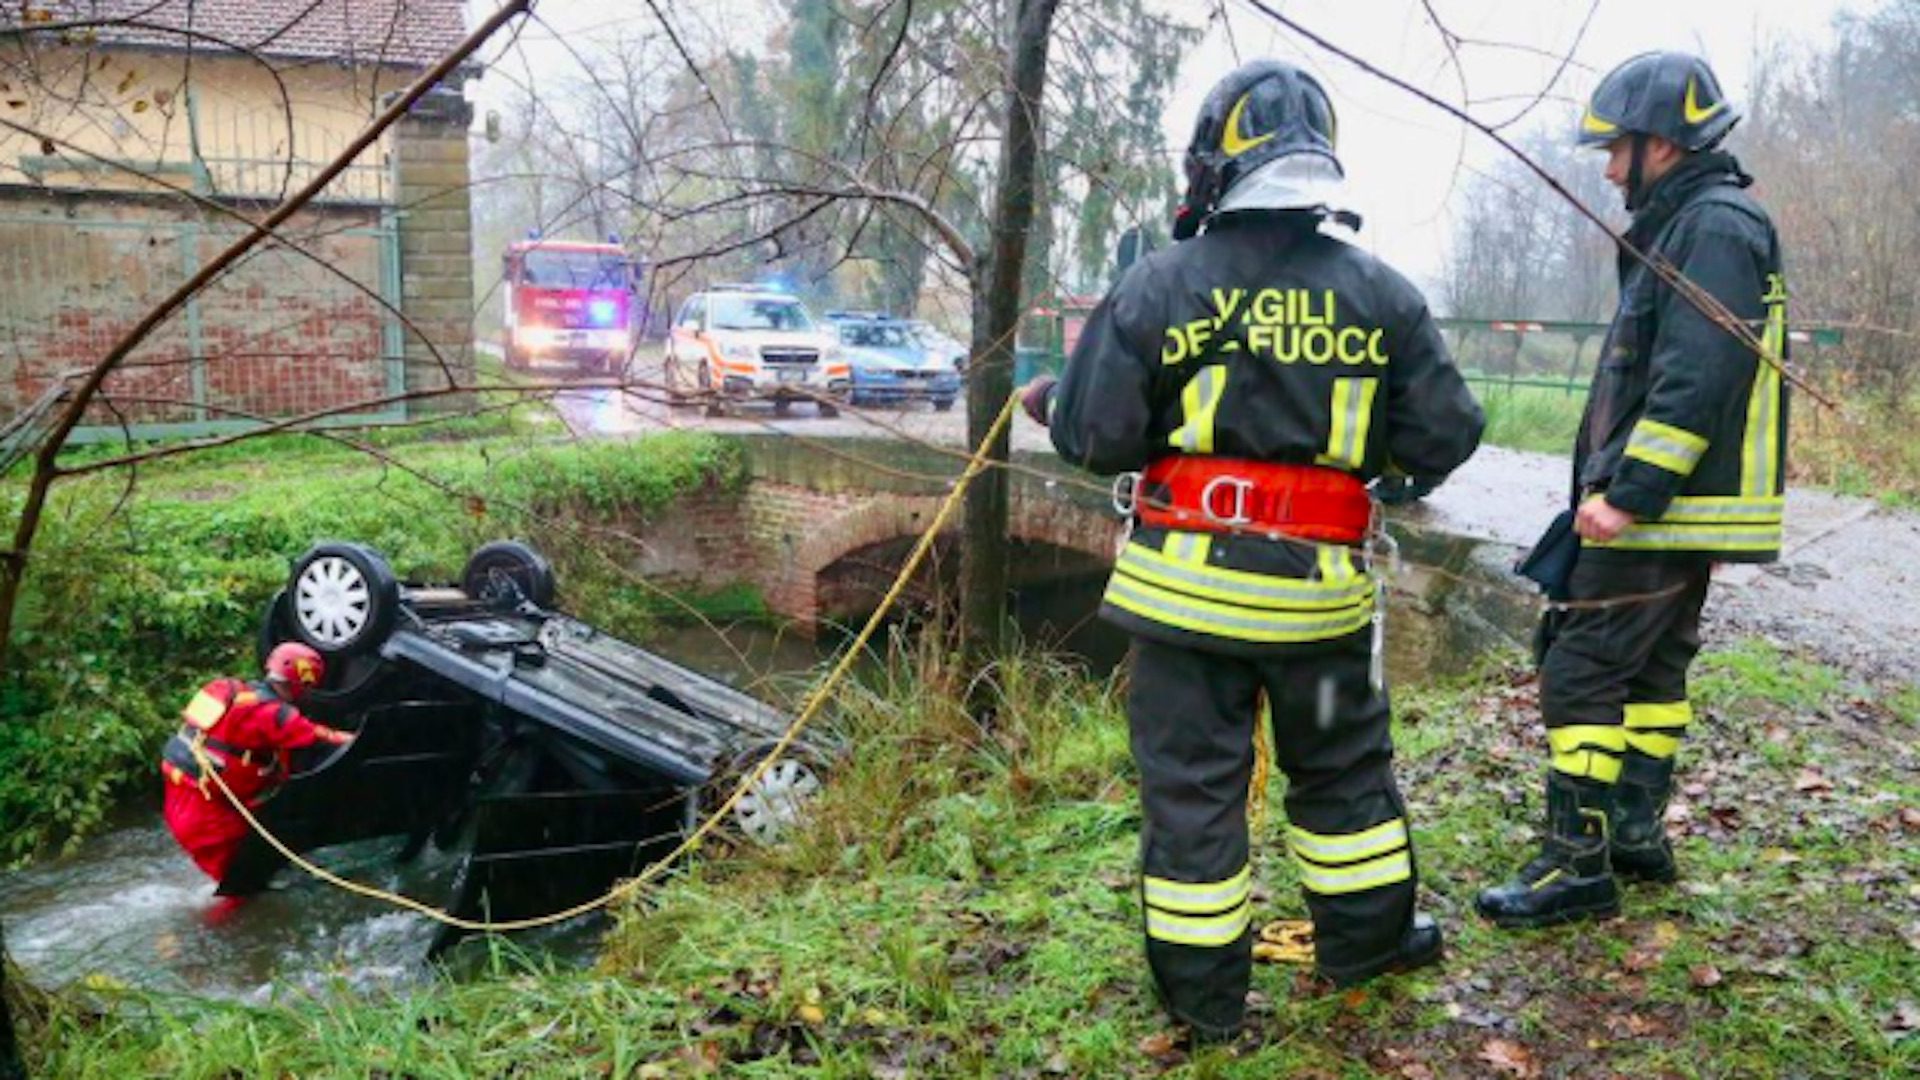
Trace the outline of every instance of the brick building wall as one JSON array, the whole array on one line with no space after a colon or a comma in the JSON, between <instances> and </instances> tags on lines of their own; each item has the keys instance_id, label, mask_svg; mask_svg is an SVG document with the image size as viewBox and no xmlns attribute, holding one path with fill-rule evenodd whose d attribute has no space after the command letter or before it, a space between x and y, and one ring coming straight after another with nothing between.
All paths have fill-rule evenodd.
<instances>
[{"instance_id":1,"label":"brick building wall","mask_svg":"<svg viewBox=\"0 0 1920 1080\"><path fill-rule=\"evenodd\" d=\"M377 211L364 207L326 206L299 215L283 228L326 265L271 244L257 248L148 338L105 386L110 401L90 413L89 423L182 423L244 416L296 414L381 396L387 387L382 338L386 315L376 300L325 267L336 269L377 295L383 270ZM0 189L0 410L15 410L34 399L59 373L85 369L97 362L161 300L242 233L242 226L228 217L168 198Z\"/></svg>"}]
</instances>

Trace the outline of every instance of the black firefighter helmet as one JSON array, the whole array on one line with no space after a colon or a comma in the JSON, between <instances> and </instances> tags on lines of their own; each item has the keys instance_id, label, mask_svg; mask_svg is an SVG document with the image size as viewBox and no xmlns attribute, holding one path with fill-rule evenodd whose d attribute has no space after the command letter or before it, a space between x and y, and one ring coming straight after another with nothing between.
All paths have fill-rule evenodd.
<instances>
[{"instance_id":1,"label":"black firefighter helmet","mask_svg":"<svg viewBox=\"0 0 1920 1080\"><path fill-rule=\"evenodd\" d=\"M1243 64L1219 82L1204 100L1184 162L1188 186L1173 227L1175 240L1190 238L1233 185L1266 163L1292 155L1310 155L1325 159L1335 177L1343 175L1335 151L1337 124L1333 106L1324 88L1310 75L1282 61L1264 60Z\"/></svg>"},{"instance_id":2,"label":"black firefighter helmet","mask_svg":"<svg viewBox=\"0 0 1920 1080\"><path fill-rule=\"evenodd\" d=\"M1719 144L1740 119L1740 113L1725 96L1713 72L1703 59L1680 52L1647 52L1621 63L1598 84L1582 118L1579 140L1581 146L1606 146L1623 135L1636 134L1662 137L1689 152L1708 151Z\"/></svg>"}]
</instances>

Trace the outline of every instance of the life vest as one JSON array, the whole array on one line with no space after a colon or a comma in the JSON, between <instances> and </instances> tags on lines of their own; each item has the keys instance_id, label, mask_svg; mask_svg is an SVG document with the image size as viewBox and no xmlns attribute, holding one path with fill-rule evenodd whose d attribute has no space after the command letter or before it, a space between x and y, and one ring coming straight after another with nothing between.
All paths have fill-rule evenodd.
<instances>
[{"instance_id":1,"label":"life vest","mask_svg":"<svg viewBox=\"0 0 1920 1080\"><path fill-rule=\"evenodd\" d=\"M221 795L202 770L202 756L236 796L247 800L281 780L286 767L282 752L270 747L246 747L235 741L237 732L263 718L257 714L266 710L274 722L281 723L298 712L266 687L251 685L239 679L223 678L204 685L182 712L182 725L163 747L161 770L168 782L196 787L211 800Z\"/></svg>"}]
</instances>

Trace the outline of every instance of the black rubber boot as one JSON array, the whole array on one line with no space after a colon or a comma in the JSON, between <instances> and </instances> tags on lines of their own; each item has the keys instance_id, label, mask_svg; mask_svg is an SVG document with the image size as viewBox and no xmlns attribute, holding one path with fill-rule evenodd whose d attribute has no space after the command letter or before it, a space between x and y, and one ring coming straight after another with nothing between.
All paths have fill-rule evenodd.
<instances>
[{"instance_id":1,"label":"black rubber boot","mask_svg":"<svg viewBox=\"0 0 1920 1080\"><path fill-rule=\"evenodd\" d=\"M1610 917L1620 912L1618 887L1609 865L1609 837L1614 801L1612 785L1549 771L1547 787L1547 832L1540 854L1525 865L1511 882L1481 891L1475 905L1481 914L1503 928L1541 927L1588 918Z\"/></svg>"},{"instance_id":2,"label":"black rubber boot","mask_svg":"<svg viewBox=\"0 0 1920 1080\"><path fill-rule=\"evenodd\" d=\"M1614 873L1624 881L1672 882L1678 877L1672 850L1666 835L1664 818L1671 792L1674 764L1672 758L1658 759L1629 748L1615 792L1617 814L1611 838L1610 861Z\"/></svg>"},{"instance_id":3,"label":"black rubber boot","mask_svg":"<svg viewBox=\"0 0 1920 1080\"><path fill-rule=\"evenodd\" d=\"M1415 913L1394 952L1376 962L1349 969L1334 970L1322 967L1318 973L1337 987L1343 988L1365 982L1380 975L1406 972L1430 965L1440 960L1444 952L1443 936L1436 922L1425 913Z\"/></svg>"}]
</instances>

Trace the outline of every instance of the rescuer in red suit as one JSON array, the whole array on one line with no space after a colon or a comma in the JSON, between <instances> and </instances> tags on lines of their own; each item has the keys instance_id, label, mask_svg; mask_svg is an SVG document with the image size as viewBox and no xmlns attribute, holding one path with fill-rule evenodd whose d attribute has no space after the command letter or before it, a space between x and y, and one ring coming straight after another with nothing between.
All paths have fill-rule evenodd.
<instances>
[{"instance_id":1,"label":"rescuer in red suit","mask_svg":"<svg viewBox=\"0 0 1920 1080\"><path fill-rule=\"evenodd\" d=\"M319 743L346 744L353 736L313 721L301 713L296 704L325 677L325 664L315 649L290 641L277 646L266 659L264 680L252 683L236 678L219 678L204 685L184 709L182 726L164 747L160 767L165 783L164 817L171 833L194 862L218 883L250 827L226 795L203 771L203 760L211 765L234 795L252 809L288 775L287 752Z\"/></svg>"}]
</instances>

